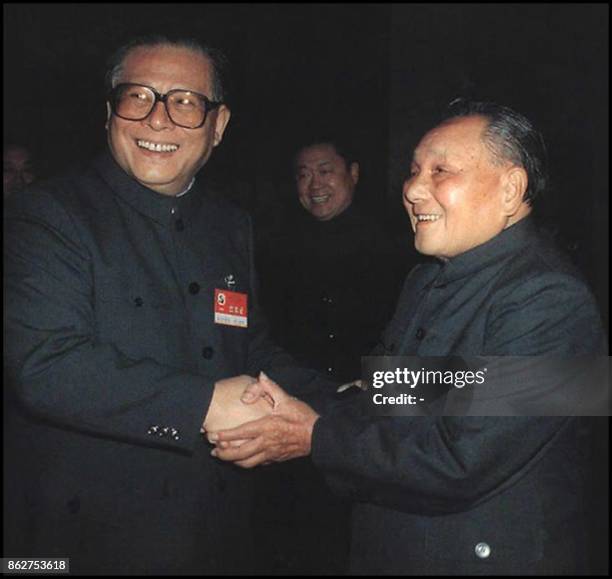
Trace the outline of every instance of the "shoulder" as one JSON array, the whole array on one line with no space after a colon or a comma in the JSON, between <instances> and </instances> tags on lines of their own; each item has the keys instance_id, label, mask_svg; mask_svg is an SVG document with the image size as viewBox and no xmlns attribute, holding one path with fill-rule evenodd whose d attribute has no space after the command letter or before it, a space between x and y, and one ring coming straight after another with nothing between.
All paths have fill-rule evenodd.
<instances>
[{"instance_id":1,"label":"shoulder","mask_svg":"<svg viewBox=\"0 0 612 579\"><path fill-rule=\"evenodd\" d=\"M536 236L527 251L518 252L508 262L491 293L491 306L488 316L488 341L490 348L509 355L566 354L591 353L600 349L604 342L601 318L593 295L583 276L565 255L548 239Z\"/></svg>"},{"instance_id":2,"label":"shoulder","mask_svg":"<svg viewBox=\"0 0 612 579\"><path fill-rule=\"evenodd\" d=\"M13 230L21 236L25 230L29 230L33 226L59 230L71 229L75 204L74 195L70 194L70 178L65 176L38 183L25 189L7 203L4 214L5 230L9 235Z\"/></svg>"},{"instance_id":3,"label":"shoulder","mask_svg":"<svg viewBox=\"0 0 612 579\"><path fill-rule=\"evenodd\" d=\"M91 167L77 166L76 167L58 176L37 182L16 195L10 198L5 208L5 218L13 219L28 216L36 220L45 221L51 220L56 225L59 217L77 214L82 211L84 207L91 207L95 205L90 200L100 200L105 196L101 194L105 186L102 180Z\"/></svg>"},{"instance_id":4,"label":"shoulder","mask_svg":"<svg viewBox=\"0 0 612 579\"><path fill-rule=\"evenodd\" d=\"M495 289L495 294L500 298L510 298L514 296L536 296L548 291L562 291L569 292L578 296L591 297L591 293L585 279L582 274L565 253L560 250L551 239L541 234L534 235L528 247L510 258L499 279Z\"/></svg>"}]
</instances>

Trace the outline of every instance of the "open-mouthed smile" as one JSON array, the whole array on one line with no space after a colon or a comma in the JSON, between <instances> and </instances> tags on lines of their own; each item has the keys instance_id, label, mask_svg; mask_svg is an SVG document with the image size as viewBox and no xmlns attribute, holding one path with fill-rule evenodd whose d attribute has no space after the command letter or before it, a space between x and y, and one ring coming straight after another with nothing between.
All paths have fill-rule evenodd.
<instances>
[{"instance_id":1,"label":"open-mouthed smile","mask_svg":"<svg viewBox=\"0 0 612 579\"><path fill-rule=\"evenodd\" d=\"M160 152L165 153L178 151L179 145L171 143L156 143L151 141L139 139L136 143L138 147L152 152Z\"/></svg>"}]
</instances>

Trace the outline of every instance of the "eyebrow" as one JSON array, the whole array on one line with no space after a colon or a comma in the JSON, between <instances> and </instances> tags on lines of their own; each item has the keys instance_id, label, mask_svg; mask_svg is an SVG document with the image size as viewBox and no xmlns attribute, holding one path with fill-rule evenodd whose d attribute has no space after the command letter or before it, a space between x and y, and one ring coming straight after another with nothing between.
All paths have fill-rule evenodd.
<instances>
[{"instance_id":1,"label":"eyebrow","mask_svg":"<svg viewBox=\"0 0 612 579\"><path fill-rule=\"evenodd\" d=\"M317 168L321 167L325 165L333 166L333 161L329 161L325 160L327 161L322 161L317 163L316 166ZM311 167L310 166L303 164L299 165L298 164L297 170L303 169L307 169Z\"/></svg>"}]
</instances>

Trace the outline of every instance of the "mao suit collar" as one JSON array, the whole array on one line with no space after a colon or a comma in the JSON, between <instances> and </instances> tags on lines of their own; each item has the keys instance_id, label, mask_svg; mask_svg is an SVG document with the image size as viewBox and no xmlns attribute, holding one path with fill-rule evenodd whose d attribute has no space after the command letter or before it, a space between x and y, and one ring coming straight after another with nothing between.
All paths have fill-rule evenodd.
<instances>
[{"instance_id":1,"label":"mao suit collar","mask_svg":"<svg viewBox=\"0 0 612 579\"><path fill-rule=\"evenodd\" d=\"M487 242L449 260L442 264L440 273L436 280L435 285L444 285L457 280L474 275L489 267L502 262L521 251L528 250L530 242L535 234L535 226L532 219L527 217L506 229Z\"/></svg>"},{"instance_id":2,"label":"mao suit collar","mask_svg":"<svg viewBox=\"0 0 612 579\"><path fill-rule=\"evenodd\" d=\"M202 194L199 177L189 191L181 197L166 196L152 190L140 184L126 173L116 162L108 150L95 159L94 166L96 170L116 195L138 212L145 215L163 225L171 226L179 218L187 220L201 202Z\"/></svg>"}]
</instances>

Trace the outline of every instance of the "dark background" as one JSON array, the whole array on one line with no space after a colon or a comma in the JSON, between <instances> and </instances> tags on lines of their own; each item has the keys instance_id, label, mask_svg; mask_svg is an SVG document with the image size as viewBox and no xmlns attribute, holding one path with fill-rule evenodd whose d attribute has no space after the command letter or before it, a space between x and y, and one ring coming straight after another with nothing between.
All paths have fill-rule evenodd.
<instances>
[{"instance_id":1,"label":"dark background","mask_svg":"<svg viewBox=\"0 0 612 579\"><path fill-rule=\"evenodd\" d=\"M152 32L182 32L199 37L225 51L233 64L233 81L229 102L234 115L222 144L204 171L222 183L223 192L253 212L261 232L271 231L295 204L290 168L291 154L303 130L314 127L341 131L351 139L360 156L363 182L360 201L386 220L399 242L410 248L412 235L401 202L401 179L409 165L411 150L441 107L459 95L494 100L523 112L543 131L549 147L551 187L541 209L541 218L552 227L592 284L608 326L608 4L397 5L381 4L284 5L274 4L4 4L4 141L30 145L38 158L40 176L49 176L90 157L105 146L105 112L103 79L108 53L134 35ZM598 508L607 512L607 485L596 490ZM603 440L595 455L606 454Z\"/></svg>"},{"instance_id":2,"label":"dark background","mask_svg":"<svg viewBox=\"0 0 612 579\"><path fill-rule=\"evenodd\" d=\"M4 141L28 143L38 155L42 176L58 172L95 154L105 143L104 70L109 53L134 34L163 31L191 33L224 50L231 59L233 83L229 101L234 114L222 145L217 149L206 171L223 183L224 193L253 211L263 232L279 221L295 201L289 173L291 153L303 130L314 126L339 131L350 137L362 160L362 203L385 218L405 248L411 247L411 232L401 204L401 183L413 147L440 108L458 95L494 100L523 111L543 132L549 145L551 186L540 216L555 229L591 282L607 323L608 307L608 5L604 4L458 4L347 4L291 5L269 4L144 4L4 4Z\"/></svg>"}]
</instances>

